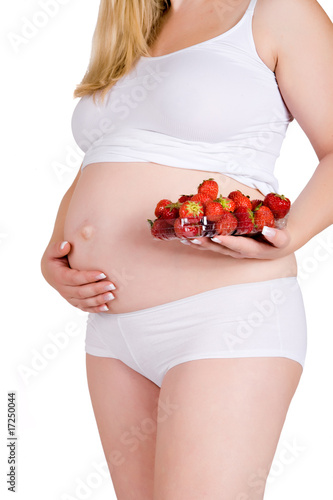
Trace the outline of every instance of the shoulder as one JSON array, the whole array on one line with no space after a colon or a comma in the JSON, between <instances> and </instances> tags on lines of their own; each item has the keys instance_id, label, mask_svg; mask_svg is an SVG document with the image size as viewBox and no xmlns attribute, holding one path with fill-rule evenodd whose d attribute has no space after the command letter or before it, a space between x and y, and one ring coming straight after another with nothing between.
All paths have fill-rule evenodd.
<instances>
[{"instance_id":1,"label":"shoulder","mask_svg":"<svg viewBox=\"0 0 333 500\"><path fill-rule=\"evenodd\" d=\"M264 18L265 28L269 33L269 40L277 60L275 74L279 89L286 104L291 113L308 137L316 152L319 159L332 150L333 126L333 102L332 98L333 78L333 23L320 4L315 0L258 0L257 5L262 7Z\"/></svg>"},{"instance_id":2,"label":"shoulder","mask_svg":"<svg viewBox=\"0 0 333 500\"><path fill-rule=\"evenodd\" d=\"M264 23L270 35L270 40L277 55L282 51L289 48L291 43L299 44L305 39L317 38L333 35L333 25L331 19L317 0L258 0L256 7L258 10L261 22Z\"/></svg>"}]
</instances>

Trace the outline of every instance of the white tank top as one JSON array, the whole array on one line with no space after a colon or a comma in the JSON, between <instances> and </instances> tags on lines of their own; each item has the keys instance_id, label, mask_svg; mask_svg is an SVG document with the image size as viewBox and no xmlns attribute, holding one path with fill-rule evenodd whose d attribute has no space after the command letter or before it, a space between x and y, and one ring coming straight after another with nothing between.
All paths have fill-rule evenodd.
<instances>
[{"instance_id":1,"label":"white tank top","mask_svg":"<svg viewBox=\"0 0 333 500\"><path fill-rule=\"evenodd\" d=\"M109 91L102 106L97 99L95 105L92 96L84 96L77 104L72 115L72 131L75 140L84 153L82 169L90 163L103 162L151 162L179 168L200 170L224 174L261 191L265 196L269 191L278 192L278 182L274 174L274 169L288 125L293 119L281 96L275 75L260 58L256 50L252 32L252 19L256 0L251 0L246 13L236 25L226 32L211 39L165 55L154 57L141 57L128 74L119 80Z\"/></svg>"}]
</instances>

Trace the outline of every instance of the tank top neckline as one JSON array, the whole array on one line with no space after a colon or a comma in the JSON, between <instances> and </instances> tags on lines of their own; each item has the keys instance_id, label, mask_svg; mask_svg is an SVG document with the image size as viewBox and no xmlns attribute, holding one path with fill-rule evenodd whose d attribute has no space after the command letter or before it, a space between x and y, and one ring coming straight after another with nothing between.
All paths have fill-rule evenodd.
<instances>
[{"instance_id":1,"label":"tank top neckline","mask_svg":"<svg viewBox=\"0 0 333 500\"><path fill-rule=\"evenodd\" d=\"M244 14L241 18L236 24L226 31L216 36L199 43L174 51L170 53L158 56L141 56L140 59L151 60L160 59L180 53L197 47L224 37L228 35L239 27L244 21L248 12L250 11L250 8L254 0L250 0L249 4Z\"/></svg>"}]
</instances>

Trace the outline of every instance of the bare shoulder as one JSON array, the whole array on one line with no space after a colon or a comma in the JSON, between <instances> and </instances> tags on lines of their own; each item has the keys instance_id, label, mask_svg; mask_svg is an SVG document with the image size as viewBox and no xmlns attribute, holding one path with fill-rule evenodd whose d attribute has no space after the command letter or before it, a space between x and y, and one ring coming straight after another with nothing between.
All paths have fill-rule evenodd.
<instances>
[{"instance_id":1,"label":"bare shoulder","mask_svg":"<svg viewBox=\"0 0 333 500\"><path fill-rule=\"evenodd\" d=\"M331 20L321 5L317 0L258 0L258 7L260 10L260 16L267 26L270 32L271 43L274 45L274 49L277 54L282 51L288 48L292 42L297 44L301 42L305 37L309 39L314 38L323 38L326 36L333 36L333 25Z\"/></svg>"},{"instance_id":2,"label":"bare shoulder","mask_svg":"<svg viewBox=\"0 0 333 500\"><path fill-rule=\"evenodd\" d=\"M297 121L308 137L319 159L329 153L333 152L333 101L332 97L333 79L333 22L317 0L257 0L265 19L265 24L270 31L269 40L277 59L275 75L282 96L290 112Z\"/></svg>"}]
</instances>

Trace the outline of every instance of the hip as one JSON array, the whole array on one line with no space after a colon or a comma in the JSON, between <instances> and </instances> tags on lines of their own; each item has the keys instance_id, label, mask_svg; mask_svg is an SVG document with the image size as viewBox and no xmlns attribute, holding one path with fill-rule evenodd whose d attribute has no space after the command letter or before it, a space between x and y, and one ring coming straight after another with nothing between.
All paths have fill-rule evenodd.
<instances>
[{"instance_id":1,"label":"hip","mask_svg":"<svg viewBox=\"0 0 333 500\"><path fill-rule=\"evenodd\" d=\"M307 347L307 324L302 294L296 277L286 277L253 283L246 283L222 287L156 306L131 312L114 314L98 313L90 313L88 317L86 337L86 352L92 355L119 359L129 366L160 386L165 375L170 368L185 361L208 358L275 357L286 357L298 362L303 368Z\"/></svg>"}]
</instances>

